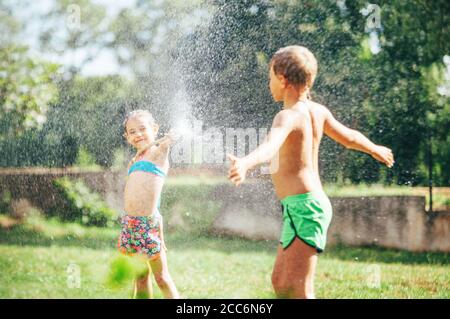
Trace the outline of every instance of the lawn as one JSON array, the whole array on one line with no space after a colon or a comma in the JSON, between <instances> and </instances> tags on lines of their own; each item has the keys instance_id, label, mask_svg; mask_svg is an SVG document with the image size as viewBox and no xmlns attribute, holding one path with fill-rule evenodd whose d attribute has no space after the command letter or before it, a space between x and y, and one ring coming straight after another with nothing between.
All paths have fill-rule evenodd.
<instances>
[{"instance_id":1,"label":"lawn","mask_svg":"<svg viewBox=\"0 0 450 319\"><path fill-rule=\"evenodd\" d=\"M113 289L105 285L110 263L116 255L114 247L119 228L106 228L84 227L77 224L63 224L54 220L46 220L35 216L15 225L0 229L0 298L130 298L130 289ZM320 257L316 279L317 298L450 298L450 270L448 253L414 253L370 247L359 248L353 247L335 246L330 248ZM252 241L235 238L175 232L167 232L169 267L182 296L186 298L275 298L271 288L270 276L275 256L277 243L273 241ZM70 285L70 267L74 264L79 267L81 283L79 289ZM155 297L161 298L159 291L155 288ZM378 286L374 280L378 276L380 280Z\"/></svg>"}]
</instances>

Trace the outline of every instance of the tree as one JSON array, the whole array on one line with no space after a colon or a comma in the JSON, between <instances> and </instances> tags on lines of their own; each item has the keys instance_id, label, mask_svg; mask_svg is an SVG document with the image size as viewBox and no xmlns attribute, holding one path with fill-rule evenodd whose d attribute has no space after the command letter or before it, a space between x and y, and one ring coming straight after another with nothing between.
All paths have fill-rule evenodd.
<instances>
[{"instance_id":1,"label":"tree","mask_svg":"<svg viewBox=\"0 0 450 319\"><path fill-rule=\"evenodd\" d=\"M365 70L372 92L364 101L367 111L367 122L373 139L392 147L397 158L392 175L386 177L400 184L414 184L426 182L426 167L429 132L445 131L447 133L434 135L434 143L441 153L437 160L450 157L448 146L448 129L445 129L445 121L431 121L430 118L436 117L449 102L448 97L441 96L441 106L436 101L436 91L440 84L423 70L429 70L433 65L443 67L442 59L450 50L450 6L448 1L423 1L417 0L408 2L394 1L380 1L382 28L377 31L380 40L381 50L378 54L373 55L362 64ZM349 6L349 14L355 22L359 20L361 7L366 4L362 1L354 1ZM440 181L445 185L449 185L448 174L446 179ZM364 19L358 22L362 31L361 24L365 23ZM442 172L435 171L441 176Z\"/></svg>"},{"instance_id":2,"label":"tree","mask_svg":"<svg viewBox=\"0 0 450 319\"><path fill-rule=\"evenodd\" d=\"M423 75L422 69L437 63L442 67L442 58L450 50L449 25L450 12L447 0L428 2L418 0L407 3L399 1L380 1L382 27L374 30L365 30L368 17L361 14L368 4L364 1L269 1L245 0L229 2L219 0L210 2L216 7L212 21L187 39L182 52L193 52L186 61L188 66L187 79L197 113L210 120L214 126L219 124L252 126L266 124L278 108L271 100L267 88L267 61L277 48L290 44L300 44L312 49L319 61L319 74L314 87L313 98L329 107L337 118L353 128L359 129L377 143L392 147L397 158L395 168L387 172L369 156L346 151L325 139L321 152L321 168L326 179L336 180L340 177L334 172L343 171L342 179L349 179L354 182L373 182L381 179L389 183L410 184L424 183L425 179L423 167L428 142L427 131L433 131L435 151L441 164L435 164L436 170L444 184L448 184L448 177L442 180L442 159L450 157L446 145L448 138L447 120L429 121L438 114L445 114L446 107L435 103L431 94L440 84ZM370 40L379 40L380 52L372 52Z\"/></svg>"},{"instance_id":3,"label":"tree","mask_svg":"<svg viewBox=\"0 0 450 319\"><path fill-rule=\"evenodd\" d=\"M21 134L28 129L41 126L46 120L46 113L50 103L56 99L57 95L56 87L54 81L58 68L57 64L34 59L29 56L27 47L15 44L13 35L17 34L21 26L14 18L9 15L3 6L0 6L0 13L1 19L0 26L4 32L1 37L0 52L0 139L10 138Z\"/></svg>"}]
</instances>

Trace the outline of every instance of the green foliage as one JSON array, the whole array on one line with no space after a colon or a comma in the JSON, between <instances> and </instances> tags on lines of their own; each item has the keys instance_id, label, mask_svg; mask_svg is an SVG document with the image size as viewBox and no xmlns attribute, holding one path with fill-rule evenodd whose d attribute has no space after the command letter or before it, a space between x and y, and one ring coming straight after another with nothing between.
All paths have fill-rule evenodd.
<instances>
[{"instance_id":1,"label":"green foliage","mask_svg":"<svg viewBox=\"0 0 450 319\"><path fill-rule=\"evenodd\" d=\"M431 66L439 62L450 51L449 8L445 0L429 2L413 1L407 5L400 1L382 1L378 3L381 9L381 28L375 31L382 50L376 54L372 52L368 34L364 28L369 17L360 13L367 5L367 1L346 1L343 9L336 1L242 1L214 1L215 13L210 23L196 30L195 36L187 38L181 52L192 52L185 61L188 86L198 115L216 126L224 122L231 126L254 126L269 125L274 113L279 109L272 101L267 88L267 70L260 69L262 55L270 57L279 47L291 44L305 45L313 51L319 62L319 72L313 91L313 99L328 106L338 119L347 125L361 131L376 143L385 145L393 149L397 163L388 174L381 174L381 165L365 155L365 159L328 143L321 147L321 167L325 181L335 181L337 177L333 171L343 170L343 178L355 182L371 182L379 176L384 182L402 184L425 184L427 173L422 170L423 161L427 161L428 131L433 134L434 175L438 185L448 185L449 179L445 169L449 154L448 110L442 100L448 101L448 97L437 96L436 89L442 85L442 72ZM421 74L421 68L429 69L430 76Z\"/></svg>"},{"instance_id":2,"label":"green foliage","mask_svg":"<svg viewBox=\"0 0 450 319\"><path fill-rule=\"evenodd\" d=\"M360 51L359 58L361 61L369 61L372 57L372 51L371 53L369 38L367 37L362 40L361 45Z\"/></svg>"},{"instance_id":3,"label":"green foliage","mask_svg":"<svg viewBox=\"0 0 450 319\"><path fill-rule=\"evenodd\" d=\"M443 62L439 61L432 64L429 67L421 69L421 80L426 90L426 94L423 99L428 98L430 106L427 112L427 120L430 124L431 128L429 132L432 139L432 148L434 177L437 183L443 185L450 185L450 170L447 168L450 167L450 135L449 131L450 123L450 56L446 55ZM424 159L429 160L423 153Z\"/></svg>"},{"instance_id":4,"label":"green foliage","mask_svg":"<svg viewBox=\"0 0 450 319\"><path fill-rule=\"evenodd\" d=\"M185 233L200 234L208 233L211 228L212 224L218 213L220 208L220 202L211 200L212 193L214 186L201 183L197 181L197 184L169 184L164 186L161 203L161 211L164 218L164 222L167 227L168 231L181 231Z\"/></svg>"},{"instance_id":5,"label":"green foliage","mask_svg":"<svg viewBox=\"0 0 450 319\"><path fill-rule=\"evenodd\" d=\"M51 102L55 101L57 94L57 90L53 80L58 68L57 64L40 61L32 59L27 56L27 48L18 46L11 45L9 46L0 46L0 139L11 138L19 135L28 129L42 126L46 119L46 114Z\"/></svg>"},{"instance_id":6,"label":"green foliage","mask_svg":"<svg viewBox=\"0 0 450 319\"><path fill-rule=\"evenodd\" d=\"M77 167L84 168L94 168L98 167L95 162L95 158L87 151L85 147L83 147L83 146L79 148L76 161L75 164Z\"/></svg>"},{"instance_id":7,"label":"green foliage","mask_svg":"<svg viewBox=\"0 0 450 319\"><path fill-rule=\"evenodd\" d=\"M115 151L123 145L123 130L121 125L128 105L133 105L134 98L129 93L132 89L130 82L118 76L86 78L77 78L67 82L59 83L60 99L49 111L47 115L47 120L41 129L31 129L18 137L0 141L0 149L4 155L0 158L0 166L39 166L62 167L74 165L77 161L87 161L86 165L92 164L107 167L113 166ZM92 158L88 158L87 153L89 153Z\"/></svg>"},{"instance_id":8,"label":"green foliage","mask_svg":"<svg viewBox=\"0 0 450 319\"><path fill-rule=\"evenodd\" d=\"M22 23L15 18L10 9L4 2L0 2L0 25L2 32L0 35L0 43L5 47L13 44L16 36L17 36L21 29Z\"/></svg>"},{"instance_id":9,"label":"green foliage","mask_svg":"<svg viewBox=\"0 0 450 319\"><path fill-rule=\"evenodd\" d=\"M112 260L110 264L110 269L108 275L106 279L106 284L113 289L122 288L132 285L134 279L146 275L148 272L148 266L145 257L119 255Z\"/></svg>"},{"instance_id":10,"label":"green foliage","mask_svg":"<svg viewBox=\"0 0 450 319\"><path fill-rule=\"evenodd\" d=\"M322 0L300 1L276 0L194 1L176 1L138 2L122 9L115 15L109 15L106 6L91 0L70 1L57 0L42 18L46 21L39 38L42 47L52 53L85 49L87 63L101 50L91 50L93 44L100 49L113 49L120 65L130 70L136 78L134 83L119 77L80 78L73 68L71 79L59 83L59 99L47 114L48 121L41 131L35 130L19 139L0 142L0 148L5 156L0 159L0 165L7 166L42 165L51 166L66 166L74 164L80 147L90 153L98 165L111 168L115 151L122 146L120 123L126 110L138 107L150 109L162 126L168 125L172 114L178 114L179 103L191 105L193 114L208 126L223 127L267 127L280 106L273 102L268 89L268 61L278 48L292 44L306 45L314 52L319 62L319 73L313 89L313 99L328 106L338 120L351 127L359 130L376 143L385 145L393 149L396 160L394 168L387 171L368 155L356 155L327 140L322 144L320 158L321 173L325 181L371 182L379 178L378 182L419 185L427 184L430 143L432 152L434 182L438 185L450 185L450 170L449 98L441 90L448 83L442 58L450 53L450 8L446 0L379 1L381 29L375 30L381 52L372 53L369 35L365 27L369 17L360 11L368 6L365 0L346 1ZM62 34L57 32L67 17L67 9L70 4L79 5L82 15L79 27ZM11 15L2 16L2 26L14 36L27 21L17 22ZM2 130L9 130L18 124L17 118L11 127L2 124ZM11 41L2 41L6 47L11 47ZM2 6L7 7L15 7L12 2Z\"/></svg>"},{"instance_id":11,"label":"green foliage","mask_svg":"<svg viewBox=\"0 0 450 319\"><path fill-rule=\"evenodd\" d=\"M48 123L45 123L43 129L32 129L25 132L19 137L4 140L0 140L0 145L3 155L0 159L0 166L7 167L41 166L54 167L64 167L69 166L75 163L77 154L78 146L77 140L66 132L59 134L48 127Z\"/></svg>"},{"instance_id":12,"label":"green foliage","mask_svg":"<svg viewBox=\"0 0 450 319\"><path fill-rule=\"evenodd\" d=\"M10 207L12 198L11 193L9 190L4 190L0 195L0 214L8 213L10 211Z\"/></svg>"},{"instance_id":13,"label":"green foliage","mask_svg":"<svg viewBox=\"0 0 450 319\"><path fill-rule=\"evenodd\" d=\"M135 99L132 93L133 87L131 82L119 76L109 76L105 77L93 77L84 79L78 76L70 82L62 83L59 88L63 97L53 109L50 119L46 126L47 136L57 133L70 136L77 142L78 148L85 150L95 158L95 164L105 167L110 167L113 163L115 150L123 144L123 133L122 122L128 107L134 103Z\"/></svg>"},{"instance_id":14,"label":"green foliage","mask_svg":"<svg viewBox=\"0 0 450 319\"><path fill-rule=\"evenodd\" d=\"M106 46L108 42L107 39L107 31L102 25L105 21L107 17L107 8L103 5L97 4L90 0L58 0L53 2L51 7L39 18L46 22L40 25L41 29L39 37L41 47L48 52L56 54L63 54L92 46L96 50L85 50L85 62L94 58L99 51L98 46ZM78 66L72 65L71 74L75 74L79 71ZM60 32L63 25L65 32Z\"/></svg>"},{"instance_id":15,"label":"green foliage","mask_svg":"<svg viewBox=\"0 0 450 319\"><path fill-rule=\"evenodd\" d=\"M449 26L449 7L446 1L435 1L431 2L413 1L407 4L400 1L383 1L379 3L381 10L381 21L382 28L379 32L381 51L362 66L367 73L363 83L370 83L371 93L367 98L373 108L367 115L367 126L371 138L378 143L392 147L397 162L386 180L400 184L426 184L427 180L428 170L424 164L428 165L429 160L428 151L431 135L434 147L439 148L439 153L433 152L433 161L444 164L442 158L449 158L449 150L446 146L449 133L444 120L439 122L432 120L432 114L437 114L440 108L436 100L436 88L442 84L435 66L437 62L442 66L442 58L450 51ZM435 162L434 169L435 184L448 185L449 179L442 174L439 166ZM358 17L360 8L365 5L365 1L354 1L349 10L349 16ZM435 131L447 131L439 136ZM443 99L448 101L448 97L440 96L439 101ZM436 19L428 19L432 15ZM442 119L446 117L437 116Z\"/></svg>"},{"instance_id":16,"label":"green foliage","mask_svg":"<svg viewBox=\"0 0 450 319\"><path fill-rule=\"evenodd\" d=\"M69 221L76 221L89 226L97 226L102 227L107 226L111 226L118 214L106 204L102 199L100 195L92 191L80 180L74 181L66 177L55 179L53 183L65 201L64 210L63 212L59 211L55 213L62 219Z\"/></svg>"}]
</instances>

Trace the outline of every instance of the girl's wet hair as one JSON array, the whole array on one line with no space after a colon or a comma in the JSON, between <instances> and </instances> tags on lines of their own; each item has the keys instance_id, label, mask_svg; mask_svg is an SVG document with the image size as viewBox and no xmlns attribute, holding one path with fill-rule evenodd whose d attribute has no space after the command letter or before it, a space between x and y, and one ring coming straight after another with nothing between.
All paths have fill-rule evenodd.
<instances>
[{"instance_id":1,"label":"girl's wet hair","mask_svg":"<svg viewBox=\"0 0 450 319\"><path fill-rule=\"evenodd\" d=\"M134 110L128 113L125 118L123 122L123 126L125 133L126 131L126 125L129 119L133 117L147 117L151 125L155 125L155 121L152 115L148 110L138 109L139 110Z\"/></svg>"}]
</instances>

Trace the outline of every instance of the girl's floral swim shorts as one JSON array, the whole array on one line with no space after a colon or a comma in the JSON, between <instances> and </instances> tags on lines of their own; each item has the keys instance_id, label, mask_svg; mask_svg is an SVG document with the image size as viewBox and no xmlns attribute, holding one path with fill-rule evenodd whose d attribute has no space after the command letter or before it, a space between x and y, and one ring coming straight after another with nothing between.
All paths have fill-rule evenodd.
<instances>
[{"instance_id":1,"label":"girl's floral swim shorts","mask_svg":"<svg viewBox=\"0 0 450 319\"><path fill-rule=\"evenodd\" d=\"M125 215L121 217L122 230L118 242L118 248L120 252L126 255L143 254L152 259L158 258L161 251L161 241L159 229L160 227L160 220L159 215L153 216L139 216Z\"/></svg>"}]
</instances>

